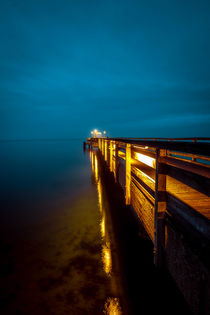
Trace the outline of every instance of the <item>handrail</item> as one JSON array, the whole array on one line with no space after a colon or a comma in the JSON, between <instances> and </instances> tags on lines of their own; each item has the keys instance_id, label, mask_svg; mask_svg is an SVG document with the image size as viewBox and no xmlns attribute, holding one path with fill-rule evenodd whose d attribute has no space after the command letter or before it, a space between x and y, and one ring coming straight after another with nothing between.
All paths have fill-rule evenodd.
<instances>
[{"instance_id":1,"label":"handrail","mask_svg":"<svg viewBox=\"0 0 210 315\"><path fill-rule=\"evenodd\" d=\"M165 149L175 151L183 152L201 155L208 156L210 156L210 143L196 142L187 142L185 141L181 142L165 141L137 140L133 140L129 138L105 138L108 140L115 141L123 143L129 143L135 145L139 145L151 147L156 148Z\"/></svg>"},{"instance_id":2,"label":"handrail","mask_svg":"<svg viewBox=\"0 0 210 315\"><path fill-rule=\"evenodd\" d=\"M197 141L210 141L210 138L208 137L194 137L178 138L155 138L149 137L151 138L139 137L117 137L114 139L123 139L140 140L151 140L155 141L157 140L174 141L179 141L188 140L196 142Z\"/></svg>"}]
</instances>

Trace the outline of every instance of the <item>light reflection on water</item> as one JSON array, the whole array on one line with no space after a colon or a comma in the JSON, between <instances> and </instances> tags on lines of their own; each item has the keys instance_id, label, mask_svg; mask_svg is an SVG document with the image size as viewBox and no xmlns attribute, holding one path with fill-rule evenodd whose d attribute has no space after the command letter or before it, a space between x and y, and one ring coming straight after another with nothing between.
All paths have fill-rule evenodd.
<instances>
[{"instance_id":1,"label":"light reflection on water","mask_svg":"<svg viewBox=\"0 0 210 315\"><path fill-rule=\"evenodd\" d=\"M117 285L120 286L119 279L115 279L115 275L112 272L112 257L111 242L109 232L107 228L106 229L107 222L106 213L107 215L107 210L105 204L106 204L103 199L104 198L103 189L100 176L99 175L98 159L96 151L93 150L90 155L92 164L92 170L94 174L97 187L98 194L99 208L102 216L101 217L101 224L100 222L101 230L101 234L103 242L102 247L102 256L103 266L104 270L107 275L107 276L111 278L111 281L118 281ZM108 297L105 303L104 312L105 314L110 315L118 315L122 314L122 311L119 298L115 297ZM119 295L119 292L115 292L118 293Z\"/></svg>"},{"instance_id":2,"label":"light reflection on water","mask_svg":"<svg viewBox=\"0 0 210 315\"><path fill-rule=\"evenodd\" d=\"M0 313L11 314L15 313L26 314L111 314L122 314L120 303L122 295L119 275L115 271L117 267L112 253L113 241L110 237L110 220L106 212L108 207L100 177L97 156L93 151L90 155L94 177L94 185L91 184L91 170L88 155L82 154L82 142L71 141L67 142L38 142L6 143L0 144L1 148L0 153L1 162L0 166L1 176L0 180L1 194L0 250L2 255L0 261L1 269L0 280Z\"/></svg>"}]
</instances>

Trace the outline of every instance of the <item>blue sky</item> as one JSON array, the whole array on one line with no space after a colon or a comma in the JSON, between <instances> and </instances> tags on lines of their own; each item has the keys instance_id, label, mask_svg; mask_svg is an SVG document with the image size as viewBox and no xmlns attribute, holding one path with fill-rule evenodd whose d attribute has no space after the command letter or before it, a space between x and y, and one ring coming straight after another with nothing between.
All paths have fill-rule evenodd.
<instances>
[{"instance_id":1,"label":"blue sky","mask_svg":"<svg viewBox=\"0 0 210 315\"><path fill-rule=\"evenodd\" d=\"M1 48L0 53L0 139L59 138L86 137L93 128L107 130L111 136L162 137L210 136L209 120L210 121L210 1L177 0L173 1L153 0L141 1L127 0L117 1L111 0L35 0L7 0L0 3Z\"/></svg>"}]
</instances>

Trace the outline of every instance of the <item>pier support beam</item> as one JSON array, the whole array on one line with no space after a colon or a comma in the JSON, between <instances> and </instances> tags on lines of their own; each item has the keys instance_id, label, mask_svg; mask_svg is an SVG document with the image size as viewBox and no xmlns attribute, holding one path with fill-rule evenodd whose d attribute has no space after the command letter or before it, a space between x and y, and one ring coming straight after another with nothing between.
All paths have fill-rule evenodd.
<instances>
[{"instance_id":1,"label":"pier support beam","mask_svg":"<svg viewBox=\"0 0 210 315\"><path fill-rule=\"evenodd\" d=\"M118 168L119 170L118 163L118 143L115 142L114 144L115 148L114 154L115 158L114 167L114 173L116 182L118 182Z\"/></svg>"},{"instance_id":2,"label":"pier support beam","mask_svg":"<svg viewBox=\"0 0 210 315\"><path fill-rule=\"evenodd\" d=\"M108 161L108 140L104 140L105 142L105 155L104 158L105 156L105 161Z\"/></svg>"},{"instance_id":3,"label":"pier support beam","mask_svg":"<svg viewBox=\"0 0 210 315\"><path fill-rule=\"evenodd\" d=\"M130 191L131 185L131 144L126 144L126 199L125 197L126 201L126 205L129 205L131 202L131 195Z\"/></svg>"},{"instance_id":4,"label":"pier support beam","mask_svg":"<svg viewBox=\"0 0 210 315\"><path fill-rule=\"evenodd\" d=\"M104 155L104 139L102 139L102 146L101 150L103 157Z\"/></svg>"},{"instance_id":5,"label":"pier support beam","mask_svg":"<svg viewBox=\"0 0 210 315\"><path fill-rule=\"evenodd\" d=\"M112 141L110 141L110 171L113 172L113 155L114 147L113 149L114 145L114 142Z\"/></svg>"},{"instance_id":6,"label":"pier support beam","mask_svg":"<svg viewBox=\"0 0 210 315\"><path fill-rule=\"evenodd\" d=\"M166 150L157 148L156 153L156 167L155 190L155 210L154 217L155 215L154 222L155 243L154 246L154 262L157 267L162 267L163 263L163 255L165 244L165 223L166 201L166 175L164 165L162 160L166 155Z\"/></svg>"}]
</instances>

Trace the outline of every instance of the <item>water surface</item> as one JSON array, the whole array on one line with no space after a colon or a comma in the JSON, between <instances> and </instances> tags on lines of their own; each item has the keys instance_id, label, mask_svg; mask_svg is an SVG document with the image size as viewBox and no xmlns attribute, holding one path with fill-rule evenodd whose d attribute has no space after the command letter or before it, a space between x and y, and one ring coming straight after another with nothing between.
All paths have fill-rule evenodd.
<instances>
[{"instance_id":1,"label":"water surface","mask_svg":"<svg viewBox=\"0 0 210 315\"><path fill-rule=\"evenodd\" d=\"M0 238L1 262L0 313L5 314L111 314L121 314L123 310L123 301L125 297L122 288L122 280L119 272L118 263L111 225L109 217L106 213L109 206L96 170L92 173L89 154L83 154L82 147L82 141L74 140L70 141L28 141L0 142L0 167L1 209Z\"/></svg>"}]
</instances>

